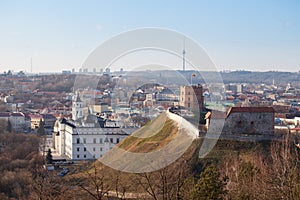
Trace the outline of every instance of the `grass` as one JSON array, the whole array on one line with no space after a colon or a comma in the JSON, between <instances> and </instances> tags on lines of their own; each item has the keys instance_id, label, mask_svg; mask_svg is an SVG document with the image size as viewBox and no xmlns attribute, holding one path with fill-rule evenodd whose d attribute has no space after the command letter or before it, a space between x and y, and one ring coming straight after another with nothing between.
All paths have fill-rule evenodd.
<instances>
[{"instance_id":1,"label":"grass","mask_svg":"<svg viewBox=\"0 0 300 200\"><path fill-rule=\"evenodd\" d=\"M137 131L135 132L130 136L124 139L119 145L119 147L131 152L140 153L148 152L160 149L169 143L175 137L177 132L178 132L178 128L174 122L172 120L168 119L165 113L163 113L157 118L153 120L148 123L143 127Z\"/></svg>"}]
</instances>

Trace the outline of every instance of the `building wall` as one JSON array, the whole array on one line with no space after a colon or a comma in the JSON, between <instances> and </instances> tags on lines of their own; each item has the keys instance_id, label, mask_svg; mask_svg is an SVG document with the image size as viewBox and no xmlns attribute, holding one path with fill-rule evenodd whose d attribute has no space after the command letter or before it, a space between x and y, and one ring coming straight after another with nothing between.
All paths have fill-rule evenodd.
<instances>
[{"instance_id":1,"label":"building wall","mask_svg":"<svg viewBox=\"0 0 300 200\"><path fill-rule=\"evenodd\" d=\"M4 116L1 116L0 119L7 121L9 120L11 124L12 130L16 131L17 132L22 132L26 130L28 130L29 126L28 128L28 123L25 119L25 118L24 114L20 113L20 115L15 115L12 113L10 113Z\"/></svg>"},{"instance_id":2,"label":"building wall","mask_svg":"<svg viewBox=\"0 0 300 200\"><path fill-rule=\"evenodd\" d=\"M25 127L27 123L25 123L25 117L23 116L10 116L10 118L9 119L12 125L12 129L16 131L22 131L26 129L28 127Z\"/></svg>"},{"instance_id":3,"label":"building wall","mask_svg":"<svg viewBox=\"0 0 300 200\"><path fill-rule=\"evenodd\" d=\"M94 105L93 107L93 111L96 113L101 113L109 111L108 106L108 104L102 104L100 105Z\"/></svg>"},{"instance_id":4,"label":"building wall","mask_svg":"<svg viewBox=\"0 0 300 200\"><path fill-rule=\"evenodd\" d=\"M181 86L180 89L180 100L179 105L189 109L196 112L201 111L203 110L204 106L203 93L203 89L201 85L196 85L198 86Z\"/></svg>"},{"instance_id":5,"label":"building wall","mask_svg":"<svg viewBox=\"0 0 300 200\"><path fill-rule=\"evenodd\" d=\"M230 134L255 134L272 135L274 132L274 113L266 112L254 112L252 113L242 112L240 113L231 113L226 119L223 129L223 133Z\"/></svg>"},{"instance_id":6,"label":"building wall","mask_svg":"<svg viewBox=\"0 0 300 200\"><path fill-rule=\"evenodd\" d=\"M102 128L84 127L80 127L74 128L66 124L61 124L59 127L57 123L54 128L55 140L55 147L57 152L62 156L66 156L73 160L80 160L97 159L99 158L118 143L122 141L127 135L122 129L118 128ZM59 134L56 133L59 132Z\"/></svg>"},{"instance_id":7,"label":"building wall","mask_svg":"<svg viewBox=\"0 0 300 200\"><path fill-rule=\"evenodd\" d=\"M31 116L31 129L35 129L39 127L40 121L42 118L42 116L40 115L36 116Z\"/></svg>"},{"instance_id":8,"label":"building wall","mask_svg":"<svg viewBox=\"0 0 300 200\"><path fill-rule=\"evenodd\" d=\"M72 118L73 120L77 120L79 118L83 117L83 102L73 102L72 107Z\"/></svg>"}]
</instances>

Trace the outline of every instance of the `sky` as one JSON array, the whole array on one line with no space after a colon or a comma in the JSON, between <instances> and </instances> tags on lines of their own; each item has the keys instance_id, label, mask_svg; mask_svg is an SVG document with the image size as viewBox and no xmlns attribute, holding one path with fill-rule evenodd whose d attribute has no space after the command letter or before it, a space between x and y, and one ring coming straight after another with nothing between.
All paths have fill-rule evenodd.
<instances>
[{"instance_id":1,"label":"sky","mask_svg":"<svg viewBox=\"0 0 300 200\"><path fill-rule=\"evenodd\" d=\"M9 70L30 72L30 61L32 57L33 72L58 72L74 68L78 70L92 51L109 38L122 32L145 27L154 27L170 29L181 33L195 40L204 48L219 70L284 71L300 71L300 1L296 0L199 0L192 1L166 0L103 0L94 1L90 0L85 1L57 0L48 1L30 0L24 1L0 0L0 73Z\"/></svg>"}]
</instances>

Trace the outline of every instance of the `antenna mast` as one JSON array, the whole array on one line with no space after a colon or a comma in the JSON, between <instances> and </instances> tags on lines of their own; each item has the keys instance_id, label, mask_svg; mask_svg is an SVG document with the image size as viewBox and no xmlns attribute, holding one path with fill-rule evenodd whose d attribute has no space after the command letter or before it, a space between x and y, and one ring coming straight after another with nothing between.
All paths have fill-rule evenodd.
<instances>
[{"instance_id":1,"label":"antenna mast","mask_svg":"<svg viewBox=\"0 0 300 200\"><path fill-rule=\"evenodd\" d=\"M183 57L183 71L185 71L185 53L186 55L185 46L185 40L184 38L183 45L183 53L182 51Z\"/></svg>"}]
</instances>

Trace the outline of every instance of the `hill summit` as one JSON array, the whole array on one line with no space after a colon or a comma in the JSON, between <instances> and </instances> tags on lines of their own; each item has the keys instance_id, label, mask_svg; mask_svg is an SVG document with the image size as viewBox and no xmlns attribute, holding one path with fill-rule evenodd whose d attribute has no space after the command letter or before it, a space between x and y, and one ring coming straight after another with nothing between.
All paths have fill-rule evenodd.
<instances>
[{"instance_id":1,"label":"hill summit","mask_svg":"<svg viewBox=\"0 0 300 200\"><path fill-rule=\"evenodd\" d=\"M158 117L154 119L125 139L122 142L99 159L102 163L110 167L121 171L133 173L149 172L157 170L165 167L176 160L183 155L184 152L189 148L192 143L198 136L199 132L197 128L185 119L173 113L166 111Z\"/></svg>"}]
</instances>

